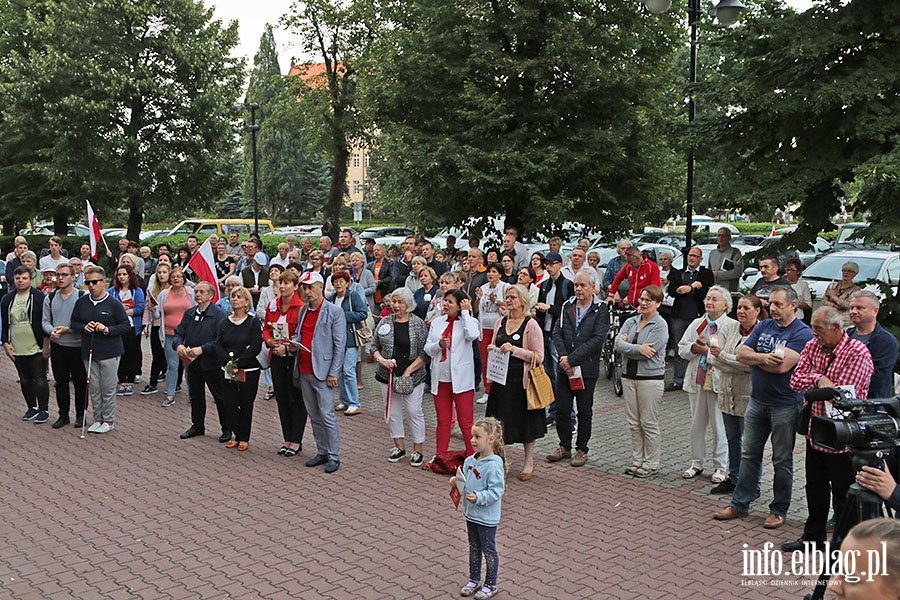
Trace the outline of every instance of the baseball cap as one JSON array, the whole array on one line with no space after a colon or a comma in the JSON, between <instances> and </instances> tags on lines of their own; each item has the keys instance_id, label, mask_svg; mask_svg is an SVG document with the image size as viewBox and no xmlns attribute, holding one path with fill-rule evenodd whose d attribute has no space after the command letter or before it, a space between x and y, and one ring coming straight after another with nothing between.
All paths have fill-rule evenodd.
<instances>
[{"instance_id":1,"label":"baseball cap","mask_svg":"<svg viewBox=\"0 0 900 600\"><path fill-rule=\"evenodd\" d=\"M562 257L559 253L550 251L544 256L544 261L548 263L553 263L557 262L562 263L563 261Z\"/></svg>"},{"instance_id":2,"label":"baseball cap","mask_svg":"<svg viewBox=\"0 0 900 600\"><path fill-rule=\"evenodd\" d=\"M315 283L319 283L324 285L324 280L320 274L316 272L308 271L301 275L299 283L302 285L310 285Z\"/></svg>"}]
</instances>

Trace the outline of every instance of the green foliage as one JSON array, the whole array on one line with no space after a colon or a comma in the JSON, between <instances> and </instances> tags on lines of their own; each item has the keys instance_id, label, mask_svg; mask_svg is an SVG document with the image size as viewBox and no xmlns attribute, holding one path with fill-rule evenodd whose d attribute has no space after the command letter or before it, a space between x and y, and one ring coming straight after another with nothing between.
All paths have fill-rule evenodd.
<instances>
[{"instance_id":1,"label":"green foliage","mask_svg":"<svg viewBox=\"0 0 900 600\"><path fill-rule=\"evenodd\" d=\"M766 0L755 4L740 26L720 31L714 48L722 58L700 92L707 105L725 108L700 112L695 143L710 149L707 158L723 174L720 198L726 205L750 212L769 212L799 201L800 237L810 239L820 232L835 229L830 217L837 213L851 183L860 191L852 207L858 214L868 213L875 226L872 233L896 237L900 226L900 213L896 209L900 180L900 153L897 142L900 126L897 98L900 93L900 73L896 68L900 35L900 3L888 2L823 0L801 15L785 8L780 1Z\"/></svg>"},{"instance_id":2,"label":"green foliage","mask_svg":"<svg viewBox=\"0 0 900 600\"><path fill-rule=\"evenodd\" d=\"M128 212L129 238L138 236L145 208L208 207L234 184L226 164L233 142L230 107L242 81L242 64L229 56L237 41L237 25L212 20L212 10L193 0L157 0L142 2L59 0L28 0L0 4L0 17L11 34L3 43L0 67L0 105L4 106L0 128L0 202L10 216L48 212L48 206L62 207L73 215L83 214L85 198L90 199L101 220L122 207ZM17 26L10 30L6 26L10 19Z\"/></svg>"},{"instance_id":3,"label":"green foliage","mask_svg":"<svg viewBox=\"0 0 900 600\"><path fill-rule=\"evenodd\" d=\"M313 152L303 137L299 123L292 118L297 101L279 70L278 56L271 25L267 25L255 58L247 94L247 100L259 104L256 119L259 130L257 139L258 182L261 210L271 218L292 221L302 215L314 214L324 204L329 174L327 164ZM243 153L244 197L252 200L253 194L251 135L244 135ZM253 209L250 201L245 203L245 212Z\"/></svg>"},{"instance_id":4,"label":"green foliage","mask_svg":"<svg viewBox=\"0 0 900 600\"><path fill-rule=\"evenodd\" d=\"M340 214L346 192L346 177L351 142L363 140L365 129L359 117L357 91L358 61L363 60L380 25L375 4L365 0L309 0L302 3L295 3L283 23L299 37L304 56L314 57L310 62L300 66L302 74L292 79L292 91L300 101L292 105L287 113L303 127L303 137L317 150L328 157L330 177L326 201L323 208L325 234L336 240L339 232ZM316 63L325 65L320 75L316 69L305 70Z\"/></svg>"},{"instance_id":5,"label":"green foliage","mask_svg":"<svg viewBox=\"0 0 900 600\"><path fill-rule=\"evenodd\" d=\"M615 1L521 0L485 3L426 0L413 3L390 3L386 10L393 27L380 35L364 81L367 108L378 127L377 146L384 159L374 168L381 196L411 222L426 225L454 224L471 217L505 215L510 222L533 229L549 229L571 219L608 231L632 229L633 224L669 217L669 209L659 210L660 199L681 196L675 186L683 159L671 149L666 120L672 117L661 93L672 79L672 51L683 32L674 13L653 18L636 3Z\"/></svg>"}]
</instances>

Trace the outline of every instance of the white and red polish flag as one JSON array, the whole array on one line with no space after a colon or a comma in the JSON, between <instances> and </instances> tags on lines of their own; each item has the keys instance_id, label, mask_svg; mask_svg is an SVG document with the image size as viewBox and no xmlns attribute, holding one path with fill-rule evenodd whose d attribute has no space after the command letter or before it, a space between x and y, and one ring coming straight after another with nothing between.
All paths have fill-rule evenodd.
<instances>
[{"instance_id":1,"label":"white and red polish flag","mask_svg":"<svg viewBox=\"0 0 900 600\"><path fill-rule=\"evenodd\" d=\"M214 254L209 239L206 240L189 260L187 267L198 276L200 280L208 282L212 286L214 293L213 304L219 301L219 287L216 275Z\"/></svg>"},{"instance_id":2,"label":"white and red polish flag","mask_svg":"<svg viewBox=\"0 0 900 600\"><path fill-rule=\"evenodd\" d=\"M102 238L99 222L88 200L87 203L87 220L89 231L91 256L94 258L98 258L98 244Z\"/></svg>"}]
</instances>

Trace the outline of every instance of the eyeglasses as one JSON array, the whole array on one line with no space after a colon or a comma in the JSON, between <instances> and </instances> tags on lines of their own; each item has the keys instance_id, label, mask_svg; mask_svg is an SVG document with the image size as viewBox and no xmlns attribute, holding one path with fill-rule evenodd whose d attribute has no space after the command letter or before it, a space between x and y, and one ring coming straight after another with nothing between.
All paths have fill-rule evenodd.
<instances>
[{"instance_id":1,"label":"eyeglasses","mask_svg":"<svg viewBox=\"0 0 900 600\"><path fill-rule=\"evenodd\" d=\"M93 280L86 280L85 279L84 284L90 286L95 284L100 283L104 280L100 279L95 279Z\"/></svg>"},{"instance_id":2,"label":"eyeglasses","mask_svg":"<svg viewBox=\"0 0 900 600\"><path fill-rule=\"evenodd\" d=\"M702 258L702 255L694 254L688 254L688 257L691 258Z\"/></svg>"},{"instance_id":3,"label":"eyeglasses","mask_svg":"<svg viewBox=\"0 0 900 600\"><path fill-rule=\"evenodd\" d=\"M648 303L654 302L655 301L651 298L641 297L638 300L638 302L643 304Z\"/></svg>"},{"instance_id":4,"label":"eyeglasses","mask_svg":"<svg viewBox=\"0 0 900 600\"><path fill-rule=\"evenodd\" d=\"M57 275L59 277L63 277L63 276L67 277L71 277L73 275L65 272L58 272Z\"/></svg>"}]
</instances>

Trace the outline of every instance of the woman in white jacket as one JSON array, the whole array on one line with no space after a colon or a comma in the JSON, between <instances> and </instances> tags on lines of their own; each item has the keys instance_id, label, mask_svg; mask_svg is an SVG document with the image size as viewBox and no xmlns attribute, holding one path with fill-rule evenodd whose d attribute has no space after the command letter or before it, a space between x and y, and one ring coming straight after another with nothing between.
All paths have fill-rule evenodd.
<instances>
[{"instance_id":1,"label":"woman in white jacket","mask_svg":"<svg viewBox=\"0 0 900 600\"><path fill-rule=\"evenodd\" d=\"M468 456L474 452L471 441L471 430L473 423L473 404L475 387L473 341L479 338L480 330L479 322L471 314L471 302L463 290L449 289L443 298L444 315L437 317L432 323L424 350L431 358L431 380L437 418L436 437L436 455L448 451L454 405Z\"/></svg>"},{"instance_id":2,"label":"woman in white jacket","mask_svg":"<svg viewBox=\"0 0 900 600\"><path fill-rule=\"evenodd\" d=\"M710 346L720 346L719 329L730 330L736 328L737 323L727 315L733 305L730 292L721 286L711 286L704 301L706 313L692 322L678 344L678 354L688 362L683 388L689 395L692 419L690 446L691 450L691 465L682 473L682 478L691 479L702 473L706 456L706 445L705 434L708 425L712 433L712 457L714 472L711 479L714 484L720 484L727 479L728 448L722 415L718 405L717 396L713 389L713 378L709 370L708 354Z\"/></svg>"}]
</instances>

